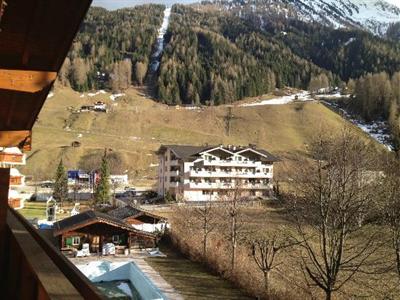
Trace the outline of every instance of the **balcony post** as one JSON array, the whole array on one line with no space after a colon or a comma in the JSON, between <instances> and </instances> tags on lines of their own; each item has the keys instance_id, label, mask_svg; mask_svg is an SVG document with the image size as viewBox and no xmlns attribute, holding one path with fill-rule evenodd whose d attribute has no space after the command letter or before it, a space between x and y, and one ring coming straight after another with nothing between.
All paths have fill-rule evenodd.
<instances>
[{"instance_id":1,"label":"balcony post","mask_svg":"<svg viewBox=\"0 0 400 300\"><path fill-rule=\"evenodd\" d=\"M4 270L7 262L7 258L5 254L7 245L7 224L6 224L8 205L8 198L10 178L10 168L0 168L0 270ZM3 279L3 274L0 278Z\"/></svg>"}]
</instances>

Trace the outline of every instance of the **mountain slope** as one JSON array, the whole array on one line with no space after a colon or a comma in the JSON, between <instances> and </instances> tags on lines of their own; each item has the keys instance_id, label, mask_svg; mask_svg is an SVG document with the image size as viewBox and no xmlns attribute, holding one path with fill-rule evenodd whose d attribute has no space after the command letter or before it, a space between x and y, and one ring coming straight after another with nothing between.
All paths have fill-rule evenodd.
<instances>
[{"instance_id":1,"label":"mountain slope","mask_svg":"<svg viewBox=\"0 0 400 300\"><path fill-rule=\"evenodd\" d=\"M110 100L108 94L99 94L91 98L86 94L81 99L80 94L68 89L55 89L55 96L47 100L33 131L33 149L28 155L26 167L21 171L27 175L34 175L35 179L49 179L53 177L58 162L61 158L69 169L80 168L93 169L107 148L111 157L113 174L127 172L134 183L150 185L155 183L158 160L155 152L161 144L169 144L173 143L202 145L206 143L213 144L228 144L245 145L252 143L266 149L288 161L294 161L297 155L306 155L307 144L316 130L315 124L320 124L332 132L337 131L345 124L344 120L321 104L315 103L293 104L272 106L240 107L236 106L231 109L233 116L230 122L230 135L227 134L227 118L229 111L227 106L210 107L192 110L167 106L142 97L135 89L128 90L127 95L114 102ZM71 106L76 108L96 101L104 101L112 108L108 114L89 112L76 114L71 110ZM80 141L81 147L71 147L72 141Z\"/></svg>"},{"instance_id":2,"label":"mountain slope","mask_svg":"<svg viewBox=\"0 0 400 300\"><path fill-rule=\"evenodd\" d=\"M335 28L344 27L365 29L377 35L385 35L390 24L400 21L400 8L385 1L377 0L235 0L231 1L227 0L215 0L214 3L218 5L224 10L234 11L238 16L245 16L249 13L256 14L261 18L265 18L264 22L268 22L268 17L278 17L292 18L308 22L317 22L321 24Z\"/></svg>"}]
</instances>

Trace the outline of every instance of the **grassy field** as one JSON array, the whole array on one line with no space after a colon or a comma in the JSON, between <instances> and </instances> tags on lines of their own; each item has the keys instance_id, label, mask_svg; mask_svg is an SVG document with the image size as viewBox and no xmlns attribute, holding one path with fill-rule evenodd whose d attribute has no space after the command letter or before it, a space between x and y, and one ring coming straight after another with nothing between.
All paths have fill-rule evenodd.
<instances>
[{"instance_id":1,"label":"grassy field","mask_svg":"<svg viewBox=\"0 0 400 300\"><path fill-rule=\"evenodd\" d=\"M40 220L41 219L46 219L46 202L31 202L25 201L24 208L17 211L21 214L27 219L32 219L36 218ZM70 212L73 207L74 206L70 203L65 203L63 207L64 207L64 213L58 213L57 215L57 219L61 219L70 216L69 212ZM84 205L80 204L80 210L83 211L89 208L87 205Z\"/></svg>"},{"instance_id":2,"label":"grassy field","mask_svg":"<svg viewBox=\"0 0 400 300\"><path fill-rule=\"evenodd\" d=\"M17 212L21 213L26 219L32 219L36 218L41 219L45 219L46 217L46 203L44 202L25 202L25 207Z\"/></svg>"},{"instance_id":3,"label":"grassy field","mask_svg":"<svg viewBox=\"0 0 400 300\"><path fill-rule=\"evenodd\" d=\"M161 251L168 255L167 257L151 258L146 259L147 263L154 269L173 287L187 300L230 299L234 300L243 299L253 299L248 297L242 292L227 281L215 275L213 275L204 267L198 263L192 262L169 248L167 245L161 248Z\"/></svg>"},{"instance_id":4,"label":"grassy field","mask_svg":"<svg viewBox=\"0 0 400 300\"><path fill-rule=\"evenodd\" d=\"M138 91L133 88L127 91L125 96L114 102L109 99L109 94L100 94L91 98L85 93L83 97L78 93L66 88L54 90L55 96L47 100L33 130L33 150L28 154L27 166L20 171L39 179L52 178L61 157L68 168L81 168L87 154L103 155L105 147L119 156L122 163L121 169L127 172L136 185L151 185L155 183L157 157L155 152L161 144L224 144L247 145L252 142L289 162L297 155L306 155L306 147L311 136L319 129L335 132L344 126L345 122L342 118L319 103L293 104L250 107L232 106L233 118L230 123L230 131L228 136L227 127L228 106L208 107L197 110L191 110L163 105L139 95ZM107 103L111 109L108 114L91 112L76 114L71 111L83 105L92 104L96 101L102 101ZM73 141L81 141L81 146L77 148L70 147Z\"/></svg>"}]
</instances>

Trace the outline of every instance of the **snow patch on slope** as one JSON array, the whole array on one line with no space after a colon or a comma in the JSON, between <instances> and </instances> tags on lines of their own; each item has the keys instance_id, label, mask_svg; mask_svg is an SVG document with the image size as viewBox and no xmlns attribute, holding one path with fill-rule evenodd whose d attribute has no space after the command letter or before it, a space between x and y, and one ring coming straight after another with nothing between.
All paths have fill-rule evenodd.
<instances>
[{"instance_id":1,"label":"snow patch on slope","mask_svg":"<svg viewBox=\"0 0 400 300\"><path fill-rule=\"evenodd\" d=\"M308 101L312 101L314 100L311 96L309 92L305 91L296 94L285 96L275 98L271 99L263 100L259 102L242 104L238 106L243 107L251 107L255 106L274 105L283 105L291 103L295 101L303 101L301 102Z\"/></svg>"}]
</instances>

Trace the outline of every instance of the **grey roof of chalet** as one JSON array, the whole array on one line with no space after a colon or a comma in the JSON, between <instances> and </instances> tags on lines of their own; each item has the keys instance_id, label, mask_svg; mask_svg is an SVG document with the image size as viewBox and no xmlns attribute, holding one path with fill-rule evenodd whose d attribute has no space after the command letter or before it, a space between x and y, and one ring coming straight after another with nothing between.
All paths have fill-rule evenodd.
<instances>
[{"instance_id":1,"label":"grey roof of chalet","mask_svg":"<svg viewBox=\"0 0 400 300\"><path fill-rule=\"evenodd\" d=\"M129 206L121 207L117 208L112 210L108 212L108 214L116 218L120 219L124 219L137 214L140 212L139 210L133 207L128 205Z\"/></svg>"},{"instance_id":2,"label":"grey roof of chalet","mask_svg":"<svg viewBox=\"0 0 400 300\"><path fill-rule=\"evenodd\" d=\"M77 227L84 227L88 222L95 221L104 222L114 226L123 228L130 231L146 234L146 233L136 229L119 219L109 215L91 210L88 210L73 216L64 219L54 223L53 225L54 235L58 235L64 232Z\"/></svg>"},{"instance_id":3,"label":"grey roof of chalet","mask_svg":"<svg viewBox=\"0 0 400 300\"><path fill-rule=\"evenodd\" d=\"M197 158L199 155L199 153L215 148L219 147L218 145L210 146L200 146L178 145L162 145L157 152L157 154L163 154L167 149L171 149L180 159L185 160L191 160ZM226 147L222 147L226 150L235 153L241 151L245 149L251 149L267 156L269 161L274 161L272 162L280 161L280 159L272 154L265 150L252 147L236 147L235 149Z\"/></svg>"},{"instance_id":4,"label":"grey roof of chalet","mask_svg":"<svg viewBox=\"0 0 400 300\"><path fill-rule=\"evenodd\" d=\"M115 218L121 219L125 219L129 217L136 216L144 214L162 220L166 218L161 217L140 209L127 205L129 206L120 207L112 210L108 212L109 215Z\"/></svg>"}]
</instances>

